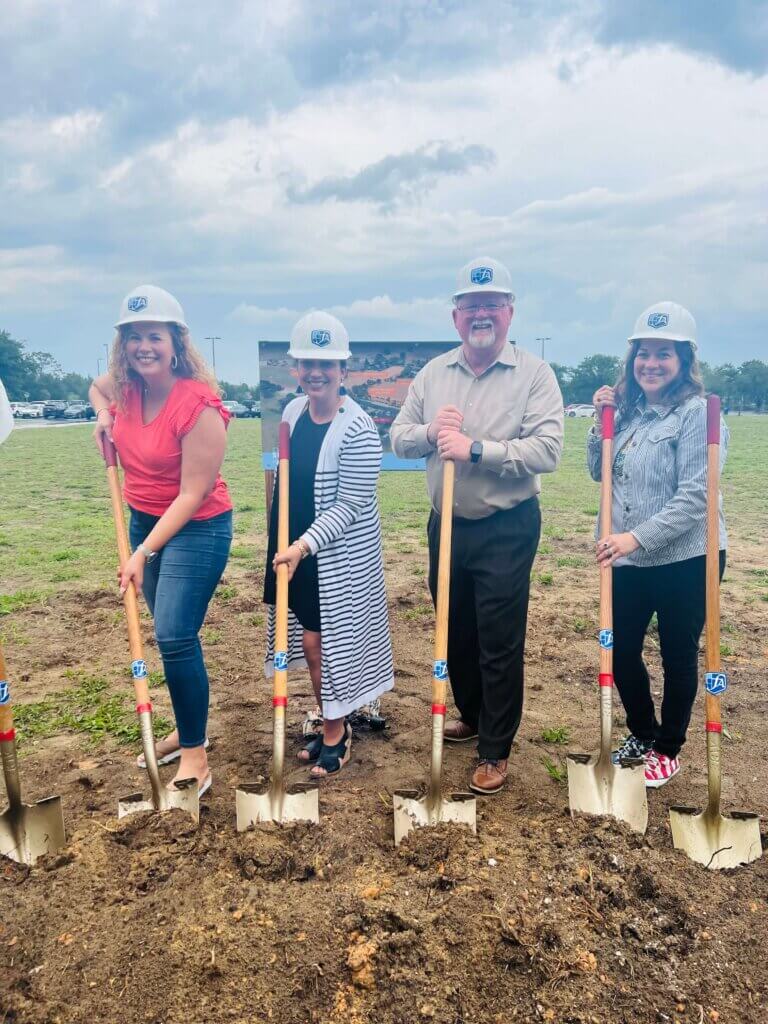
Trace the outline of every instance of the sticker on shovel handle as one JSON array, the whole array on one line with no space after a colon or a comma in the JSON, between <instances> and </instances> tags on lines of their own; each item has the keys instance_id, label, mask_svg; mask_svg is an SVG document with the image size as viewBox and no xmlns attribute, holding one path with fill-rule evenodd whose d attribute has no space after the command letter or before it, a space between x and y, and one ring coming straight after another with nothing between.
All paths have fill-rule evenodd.
<instances>
[{"instance_id":1,"label":"sticker on shovel handle","mask_svg":"<svg viewBox=\"0 0 768 1024\"><path fill-rule=\"evenodd\" d=\"M447 660L436 660L434 663L433 674L435 679L443 681L448 678Z\"/></svg>"},{"instance_id":2,"label":"sticker on shovel handle","mask_svg":"<svg viewBox=\"0 0 768 1024\"><path fill-rule=\"evenodd\" d=\"M5 680L0 680L0 705L4 705L10 703L10 690L8 682Z\"/></svg>"},{"instance_id":3,"label":"sticker on shovel handle","mask_svg":"<svg viewBox=\"0 0 768 1024\"><path fill-rule=\"evenodd\" d=\"M143 678L148 676L146 661L139 659L132 661L131 669L133 678L138 679Z\"/></svg>"},{"instance_id":4,"label":"sticker on shovel handle","mask_svg":"<svg viewBox=\"0 0 768 1024\"><path fill-rule=\"evenodd\" d=\"M707 692L712 695L719 695L726 691L727 687L727 675L723 672L707 672L705 678L705 684Z\"/></svg>"},{"instance_id":5,"label":"sticker on shovel handle","mask_svg":"<svg viewBox=\"0 0 768 1024\"><path fill-rule=\"evenodd\" d=\"M275 652L274 659L274 669L277 671L287 669L288 661L288 657L287 652Z\"/></svg>"},{"instance_id":6,"label":"sticker on shovel handle","mask_svg":"<svg viewBox=\"0 0 768 1024\"><path fill-rule=\"evenodd\" d=\"M609 629L600 630L598 638L600 647L607 650L612 649L614 643L613 630Z\"/></svg>"}]
</instances>

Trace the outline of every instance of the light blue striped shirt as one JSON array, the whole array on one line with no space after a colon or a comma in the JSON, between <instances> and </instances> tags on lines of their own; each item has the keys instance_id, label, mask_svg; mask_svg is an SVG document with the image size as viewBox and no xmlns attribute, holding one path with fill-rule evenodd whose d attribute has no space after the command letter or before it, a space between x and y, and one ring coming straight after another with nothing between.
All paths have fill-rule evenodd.
<instances>
[{"instance_id":1,"label":"light blue striped shirt","mask_svg":"<svg viewBox=\"0 0 768 1024\"><path fill-rule=\"evenodd\" d=\"M621 502L614 501L612 533L632 532L641 546L621 563L644 566L666 564L702 555L706 550L706 489L707 467L706 406L703 398L695 395L673 409L645 405L643 398L627 421L617 420L613 451L613 476ZM590 475L598 482L601 477L601 436L593 426L587 441L587 458ZM729 438L728 429L721 417L720 469L725 463ZM719 504L720 549L727 548L727 537L720 494ZM599 522L595 536L601 535Z\"/></svg>"}]
</instances>

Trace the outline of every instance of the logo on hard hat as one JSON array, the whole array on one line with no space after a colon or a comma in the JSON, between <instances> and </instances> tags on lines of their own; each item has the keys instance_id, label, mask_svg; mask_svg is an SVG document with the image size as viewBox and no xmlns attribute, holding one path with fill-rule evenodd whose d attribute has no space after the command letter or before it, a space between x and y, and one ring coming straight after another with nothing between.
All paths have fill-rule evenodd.
<instances>
[{"instance_id":1,"label":"logo on hard hat","mask_svg":"<svg viewBox=\"0 0 768 1024\"><path fill-rule=\"evenodd\" d=\"M647 320L648 326L654 329L659 329L667 326L669 322L669 314L665 313L657 313L659 312L650 314Z\"/></svg>"},{"instance_id":2,"label":"logo on hard hat","mask_svg":"<svg viewBox=\"0 0 768 1024\"><path fill-rule=\"evenodd\" d=\"M491 283L493 280L493 269L489 267L478 267L472 269L470 277L473 284L483 285Z\"/></svg>"},{"instance_id":3,"label":"logo on hard hat","mask_svg":"<svg viewBox=\"0 0 768 1024\"><path fill-rule=\"evenodd\" d=\"M318 347L325 347L331 343L331 334L329 330L313 330L311 333L311 343Z\"/></svg>"},{"instance_id":4,"label":"logo on hard hat","mask_svg":"<svg viewBox=\"0 0 768 1024\"><path fill-rule=\"evenodd\" d=\"M132 312L139 312L146 308L148 304L148 299L144 296L134 296L129 298L127 304L128 310Z\"/></svg>"}]
</instances>

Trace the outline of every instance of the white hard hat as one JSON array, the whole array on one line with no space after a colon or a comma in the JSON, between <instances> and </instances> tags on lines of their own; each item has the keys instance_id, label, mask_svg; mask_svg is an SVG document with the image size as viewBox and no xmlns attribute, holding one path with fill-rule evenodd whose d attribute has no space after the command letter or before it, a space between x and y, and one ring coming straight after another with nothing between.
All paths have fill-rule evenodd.
<instances>
[{"instance_id":1,"label":"white hard hat","mask_svg":"<svg viewBox=\"0 0 768 1024\"><path fill-rule=\"evenodd\" d=\"M315 311L307 314L298 321L291 332L290 340L289 355L297 359L343 360L350 358L349 337L347 330L337 318L323 311Z\"/></svg>"},{"instance_id":2,"label":"white hard hat","mask_svg":"<svg viewBox=\"0 0 768 1024\"><path fill-rule=\"evenodd\" d=\"M454 302L462 295L473 293L495 292L509 295L512 303L515 298L511 286L511 279L508 269L500 261L487 257L479 257L466 264L459 272L457 279L457 286L453 296Z\"/></svg>"},{"instance_id":3,"label":"white hard hat","mask_svg":"<svg viewBox=\"0 0 768 1024\"><path fill-rule=\"evenodd\" d=\"M628 341L662 339L671 341L690 342L693 348L697 348L696 339L696 323L690 312L679 304L669 301L663 301L648 307L637 319L634 330Z\"/></svg>"},{"instance_id":4,"label":"white hard hat","mask_svg":"<svg viewBox=\"0 0 768 1024\"><path fill-rule=\"evenodd\" d=\"M137 322L151 322L174 323L188 330L181 304L168 292L158 287L149 285L140 285L129 292L122 302L118 321L115 325L116 329L125 324Z\"/></svg>"}]
</instances>

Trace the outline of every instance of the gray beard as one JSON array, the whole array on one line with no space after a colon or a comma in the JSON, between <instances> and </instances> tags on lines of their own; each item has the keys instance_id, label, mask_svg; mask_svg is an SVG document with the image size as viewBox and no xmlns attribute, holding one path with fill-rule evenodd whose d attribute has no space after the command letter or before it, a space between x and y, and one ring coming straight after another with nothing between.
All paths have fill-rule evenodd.
<instances>
[{"instance_id":1,"label":"gray beard","mask_svg":"<svg viewBox=\"0 0 768 1024\"><path fill-rule=\"evenodd\" d=\"M486 337L476 336L474 330L471 328L468 338L468 344L473 348L481 350L493 347L496 343L496 339L495 328L492 327L489 332L482 332Z\"/></svg>"}]
</instances>

